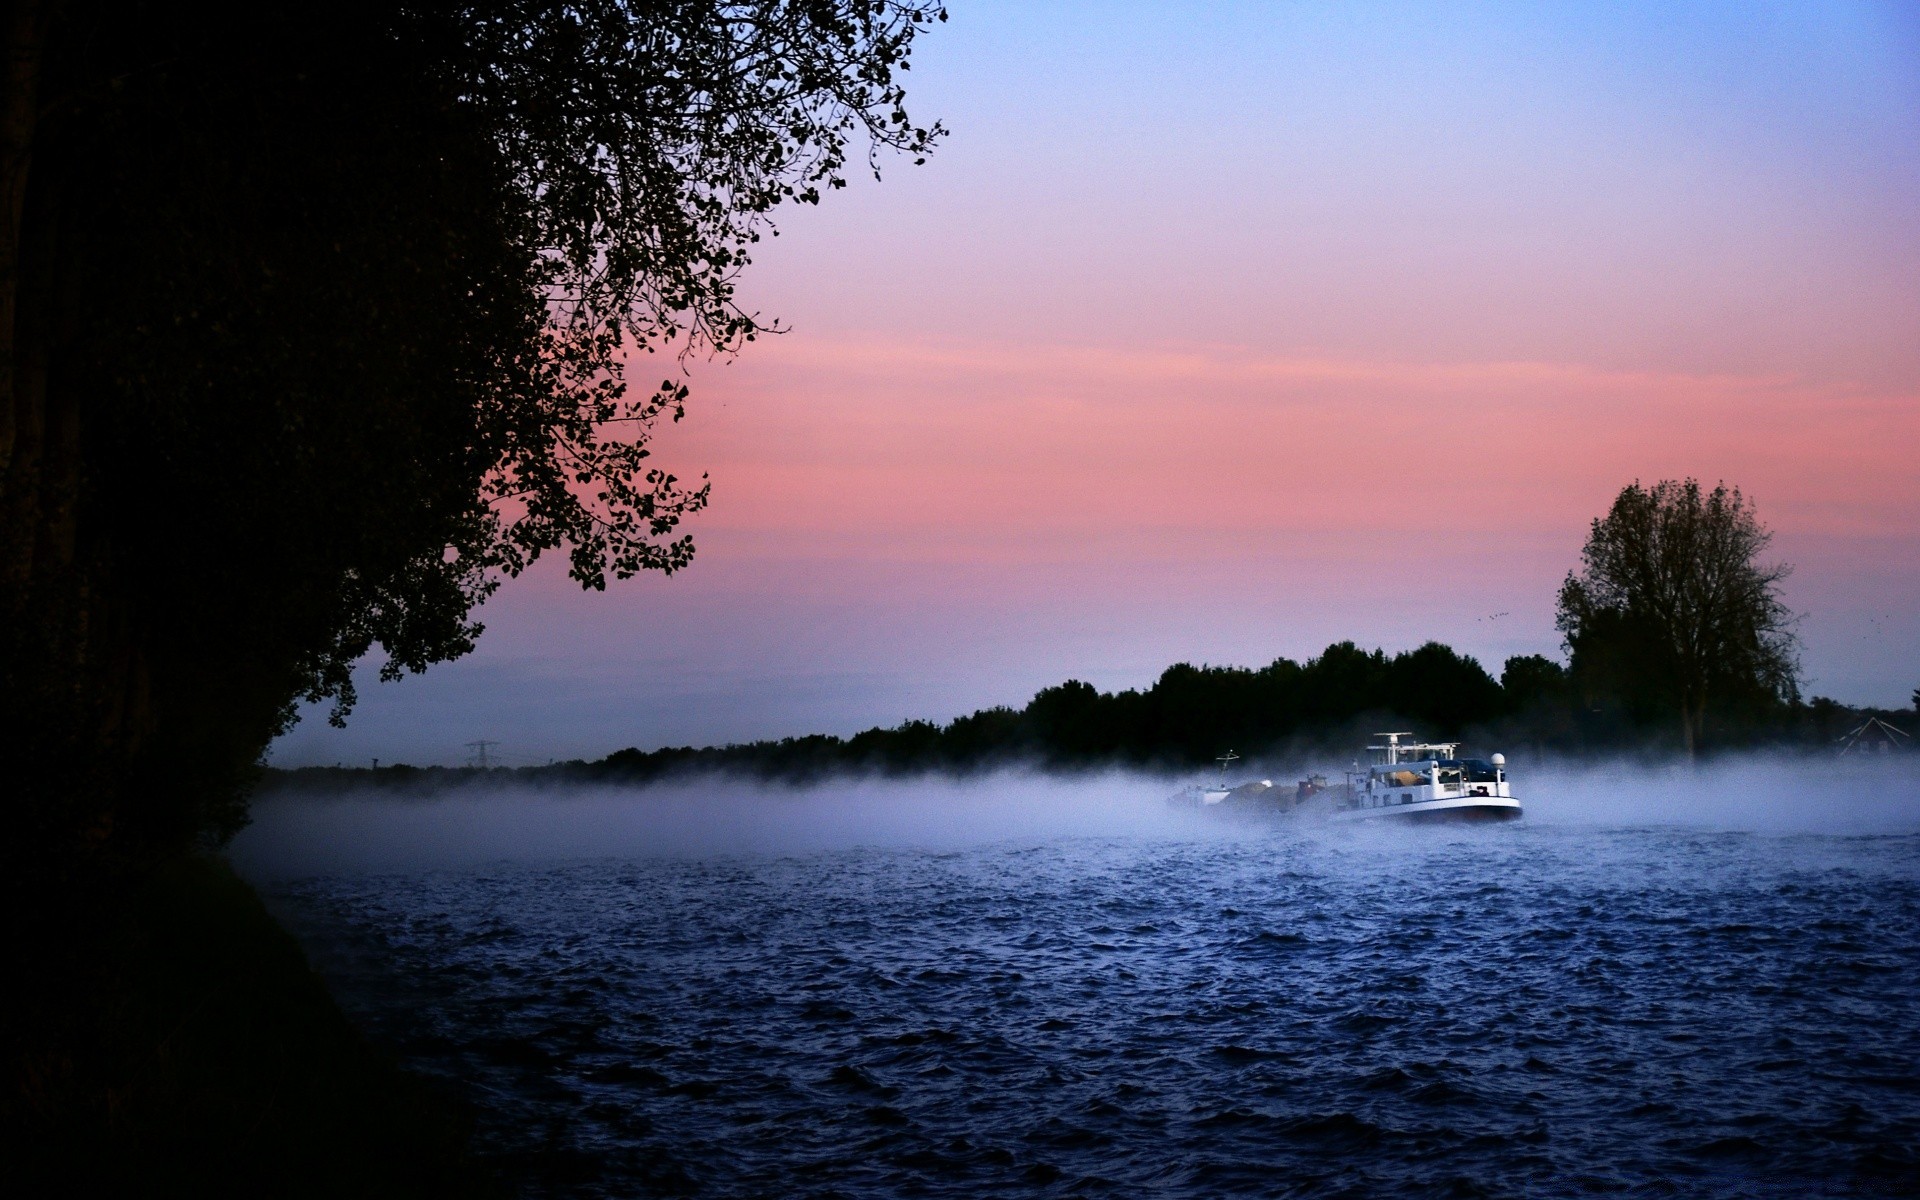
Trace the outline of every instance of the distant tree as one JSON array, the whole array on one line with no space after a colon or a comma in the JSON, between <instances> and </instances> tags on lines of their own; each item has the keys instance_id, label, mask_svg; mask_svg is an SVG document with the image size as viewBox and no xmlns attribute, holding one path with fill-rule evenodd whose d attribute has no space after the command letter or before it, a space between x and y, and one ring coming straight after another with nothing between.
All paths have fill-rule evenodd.
<instances>
[{"instance_id":1,"label":"distant tree","mask_svg":"<svg viewBox=\"0 0 1920 1200\"><path fill-rule=\"evenodd\" d=\"M1524 713L1541 705L1554 703L1564 699L1568 683L1567 669L1542 655L1509 656L1504 665L1500 682L1507 706L1511 712Z\"/></svg>"},{"instance_id":2,"label":"distant tree","mask_svg":"<svg viewBox=\"0 0 1920 1200\"><path fill-rule=\"evenodd\" d=\"M1803 706L1803 727L1814 744L1830 746L1858 723L1858 719L1853 709L1829 697L1815 696Z\"/></svg>"},{"instance_id":3,"label":"distant tree","mask_svg":"<svg viewBox=\"0 0 1920 1200\"><path fill-rule=\"evenodd\" d=\"M1016 751L1020 728L1020 713L1006 706L995 706L956 719L943 731L942 752L945 761L954 766L971 767L986 765L1000 759L1011 757Z\"/></svg>"},{"instance_id":4,"label":"distant tree","mask_svg":"<svg viewBox=\"0 0 1920 1200\"><path fill-rule=\"evenodd\" d=\"M1319 656L1309 659L1304 665L1300 680L1303 713L1315 723L1334 724L1384 706L1388 661L1382 650L1362 651L1353 641L1342 641L1328 646Z\"/></svg>"},{"instance_id":5,"label":"distant tree","mask_svg":"<svg viewBox=\"0 0 1920 1200\"><path fill-rule=\"evenodd\" d=\"M1504 703L1500 686L1475 659L1438 642L1428 642L1412 651L1395 655L1388 663L1385 676L1387 708L1421 723L1426 736L1460 736L1468 727L1498 715Z\"/></svg>"},{"instance_id":6,"label":"distant tree","mask_svg":"<svg viewBox=\"0 0 1920 1200\"><path fill-rule=\"evenodd\" d=\"M480 632L473 606L544 552L563 552L582 586L687 564L693 548L678 526L708 495L652 463L650 430L681 413L687 392L672 380L627 392L627 364L652 352L731 353L767 327L735 301L735 282L774 209L842 186L855 145L919 157L940 134L907 118L900 81L913 40L941 10L896 0L491 0L228 6L122 0L19 0L0 21L0 727L6 730L16 850L31 862L60 847L175 845L198 829L235 827L243 775L303 699L352 706L354 664L378 646L388 678L466 653Z\"/></svg>"},{"instance_id":7,"label":"distant tree","mask_svg":"<svg viewBox=\"0 0 1920 1200\"><path fill-rule=\"evenodd\" d=\"M1109 750L1109 723L1103 720L1107 698L1091 685L1077 679L1038 692L1024 711L1024 722L1036 745L1047 758L1060 762L1076 762L1091 759Z\"/></svg>"},{"instance_id":8,"label":"distant tree","mask_svg":"<svg viewBox=\"0 0 1920 1200\"><path fill-rule=\"evenodd\" d=\"M1742 493L1721 483L1708 493L1690 479L1623 488L1605 517L1593 521L1579 570L1568 575L1559 594L1558 623L1571 657L1571 673L1577 687L1623 704L1645 718L1677 718L1688 755L1700 747L1710 707L1729 710L1797 699L1795 644L1791 613L1778 596L1778 585L1791 568L1758 562L1771 537Z\"/></svg>"}]
</instances>

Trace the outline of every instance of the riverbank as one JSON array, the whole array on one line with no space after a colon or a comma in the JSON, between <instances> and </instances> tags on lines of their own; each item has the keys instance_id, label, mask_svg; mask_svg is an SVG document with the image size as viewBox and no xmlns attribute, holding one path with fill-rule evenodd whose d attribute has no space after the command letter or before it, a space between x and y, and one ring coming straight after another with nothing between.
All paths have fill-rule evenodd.
<instances>
[{"instance_id":1,"label":"riverbank","mask_svg":"<svg viewBox=\"0 0 1920 1200\"><path fill-rule=\"evenodd\" d=\"M33 1018L13 1031L6 1119L19 1148L0 1171L13 1195L484 1197L505 1193L467 1153L468 1119L456 1101L406 1071L358 1034L333 1002L293 938L272 919L253 890L218 859L195 855L163 865L101 910L87 931L37 955L40 964L21 988Z\"/></svg>"}]
</instances>

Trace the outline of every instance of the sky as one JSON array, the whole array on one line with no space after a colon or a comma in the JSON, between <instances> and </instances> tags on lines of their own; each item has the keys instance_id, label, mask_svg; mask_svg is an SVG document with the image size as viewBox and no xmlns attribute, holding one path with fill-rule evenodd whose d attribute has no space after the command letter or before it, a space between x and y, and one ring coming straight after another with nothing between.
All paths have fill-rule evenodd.
<instances>
[{"instance_id":1,"label":"sky","mask_svg":"<svg viewBox=\"0 0 1920 1200\"><path fill-rule=\"evenodd\" d=\"M480 739L505 763L853 730L1026 702L1037 689L1074 677L1106 689L1147 686L1172 662L1257 666L1348 639L1393 651L1439 639L1493 671L1515 653L1563 657L1552 602L1593 521L1628 482L1688 477L1740 486L1775 534L1768 559L1789 563L1807 693L1904 707L1920 677L1920 12L1900 2L1660 4L957 3L915 52L909 106L953 132L924 166L890 162L814 209L789 210L740 283L745 305L787 327L733 360L690 363L687 419L658 431L656 457L683 477L712 476L712 506L688 523L699 553L689 570L583 594L553 561L504 586L479 615L489 628L473 655L393 684L364 677L361 703L344 731L311 712L271 749L274 764L468 761Z\"/></svg>"}]
</instances>

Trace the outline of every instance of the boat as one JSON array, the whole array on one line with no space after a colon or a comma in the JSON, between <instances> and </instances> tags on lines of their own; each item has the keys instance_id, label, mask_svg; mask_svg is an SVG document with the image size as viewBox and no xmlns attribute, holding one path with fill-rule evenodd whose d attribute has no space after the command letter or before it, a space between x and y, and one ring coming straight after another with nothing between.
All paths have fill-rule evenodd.
<instances>
[{"instance_id":1,"label":"boat","mask_svg":"<svg viewBox=\"0 0 1920 1200\"><path fill-rule=\"evenodd\" d=\"M1220 764L1220 780L1215 784L1190 786L1170 797L1167 803L1176 807L1203 809L1220 808L1224 811L1261 811L1291 807L1285 801L1289 798L1284 789L1277 789L1270 778L1233 785L1226 782L1226 773L1232 762L1239 761L1239 756L1230 750L1214 760Z\"/></svg>"},{"instance_id":2,"label":"boat","mask_svg":"<svg viewBox=\"0 0 1920 1200\"><path fill-rule=\"evenodd\" d=\"M1342 782L1330 783L1325 775L1311 774L1291 789L1276 787L1269 778L1232 785L1227 782L1228 768L1240 757L1230 750L1218 758L1220 773L1218 783L1189 786L1167 800L1171 806L1214 811L1316 815L1338 822L1382 820L1409 823L1513 820L1523 815L1519 801L1512 794L1504 756L1496 753L1486 760L1458 757L1459 742L1403 742L1409 731L1377 733L1383 743L1367 747L1372 763L1364 770L1356 763Z\"/></svg>"},{"instance_id":3,"label":"boat","mask_svg":"<svg viewBox=\"0 0 1920 1200\"><path fill-rule=\"evenodd\" d=\"M1403 731L1376 734L1384 743L1367 747L1372 762L1364 771L1357 765L1347 773L1346 786L1329 789L1333 803L1328 819L1342 822L1375 820L1412 823L1438 821L1505 821L1519 818L1523 812L1507 778L1504 755L1496 753L1487 760L1458 758L1459 742L1401 742L1413 734Z\"/></svg>"},{"instance_id":4,"label":"boat","mask_svg":"<svg viewBox=\"0 0 1920 1200\"><path fill-rule=\"evenodd\" d=\"M1175 807L1231 813L1290 814L1316 803L1323 809L1327 797L1336 796L1344 790L1344 785L1329 785L1324 775L1311 775L1293 788L1276 786L1271 779L1253 780L1235 785L1227 782L1227 772L1232 762L1239 761L1239 756L1230 750L1215 760L1220 764L1220 779L1212 784L1190 786L1168 798L1168 804Z\"/></svg>"}]
</instances>

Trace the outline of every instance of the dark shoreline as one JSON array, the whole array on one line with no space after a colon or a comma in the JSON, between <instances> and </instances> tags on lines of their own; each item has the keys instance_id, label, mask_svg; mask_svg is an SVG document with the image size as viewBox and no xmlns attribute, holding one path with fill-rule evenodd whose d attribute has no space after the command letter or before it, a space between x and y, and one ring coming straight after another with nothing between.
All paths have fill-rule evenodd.
<instances>
[{"instance_id":1,"label":"dark shoreline","mask_svg":"<svg viewBox=\"0 0 1920 1200\"><path fill-rule=\"evenodd\" d=\"M485 779L533 786L595 784L633 786L720 774L799 785L852 776L970 776L1014 769L1075 776L1116 769L1173 776L1209 769L1222 752L1236 752L1242 769L1284 774L1298 766L1347 763L1380 730L1409 730L1428 740L1461 742L1479 756L1494 752L1569 761L1707 759L1766 752L1808 755L1832 754L1871 719L1890 723L1904 740L1920 729L1920 712L1848 705L1828 698L1771 697L1717 706L1702 717L1697 737L1684 737L1678 714L1644 696L1632 704L1582 692L1565 668L1538 655L1509 658L1497 680L1474 659L1435 642L1391 656L1343 641L1302 664L1283 658L1259 669L1174 664L1146 689L1102 692L1076 679L1041 690L1021 709L998 705L942 722L914 719L849 735L813 734L722 745L618 749L596 760L550 761L543 765L414 766L404 763L266 768L260 790L420 792Z\"/></svg>"},{"instance_id":2,"label":"dark shoreline","mask_svg":"<svg viewBox=\"0 0 1920 1200\"><path fill-rule=\"evenodd\" d=\"M273 919L254 890L217 857L192 855L161 864L111 903L96 906L92 929L61 929L64 946L42 951L29 979L31 1015L14 1028L7 1123L19 1149L7 1155L0 1177L12 1195L488 1197L507 1193L469 1151L471 1120L459 1101L365 1040L338 1008L292 936Z\"/></svg>"},{"instance_id":3,"label":"dark shoreline","mask_svg":"<svg viewBox=\"0 0 1920 1200\"><path fill-rule=\"evenodd\" d=\"M569 760L538 766L415 766L411 765L266 767L259 774L254 798L382 793L398 800L429 798L446 792L508 788L558 792L581 787L640 788L732 780L799 789L859 779L969 779L1010 772L1073 780L1118 771L1165 778L1170 785L1219 770L1212 762L1120 757L1063 761L1040 754L1007 754L962 761L933 757L920 760L828 751L798 752L788 746L817 739L789 739L785 742L620 752L598 761ZM1463 740L1465 745L1541 763L1575 766L1627 763L1651 768L1685 762L1684 756L1663 743L1625 745L1569 753L1517 739L1481 734ZM1237 777L1269 776L1279 779L1332 770L1353 758L1356 739L1340 744L1293 744L1269 751L1240 755L1232 773ZM1834 758L1834 747L1824 742L1782 740L1721 748L1698 755L1699 764L1734 762L1765 756L1813 760Z\"/></svg>"}]
</instances>

